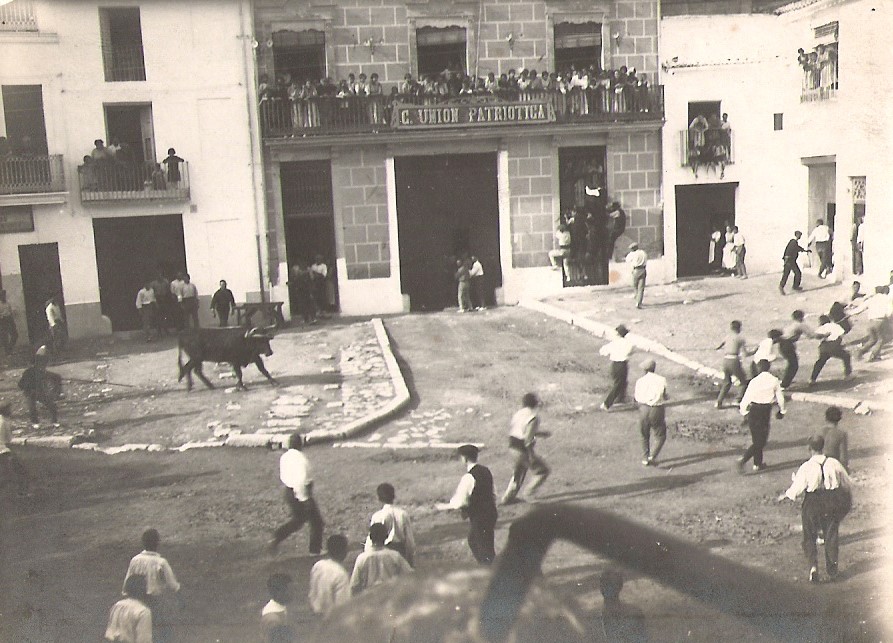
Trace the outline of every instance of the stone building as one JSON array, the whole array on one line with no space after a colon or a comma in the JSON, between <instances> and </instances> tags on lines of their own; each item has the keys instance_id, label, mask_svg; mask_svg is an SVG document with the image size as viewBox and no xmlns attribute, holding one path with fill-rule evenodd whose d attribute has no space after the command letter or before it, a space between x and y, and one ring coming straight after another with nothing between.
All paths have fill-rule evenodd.
<instances>
[{"instance_id":1,"label":"stone building","mask_svg":"<svg viewBox=\"0 0 893 643\"><path fill-rule=\"evenodd\" d=\"M239 301L261 296L258 249L264 223L259 144L253 138L256 108L250 3L246 0L152 0L112 3L84 0L15 0L0 6L0 143L0 279L17 316L21 338L39 344L46 336L45 301L52 296L61 298L71 337L137 329L141 323L134 303L138 289L160 270L170 277L177 271L188 270L204 302L201 309L205 322L211 322L207 301L221 277L228 280ZM163 163L171 147L182 161ZM94 151L94 140L102 139L106 151Z\"/></svg>"},{"instance_id":2,"label":"stone building","mask_svg":"<svg viewBox=\"0 0 893 643\"><path fill-rule=\"evenodd\" d=\"M360 314L455 307L454 261L467 253L481 258L485 274L485 289L491 301L513 303L526 294L558 290L566 281L564 271L550 271L548 252L555 247L554 232L574 205L594 216L600 236L607 204L618 200L627 216L626 231L588 277L590 283L605 283L626 277L607 255L621 257L631 240L642 244L653 258L651 272L658 278L663 268L663 227L661 195L661 139L663 96L658 77L658 2L654 0L608 0L592 2L557 0L476 1L346 0L336 2L257 0L254 13L266 195L268 268L275 298L288 298L288 273L295 263L308 263L318 254L325 257L333 277L335 303L343 313ZM594 86L602 70L632 70L647 77L649 88L614 96L610 83L582 92L535 91L409 96L397 87L408 73L415 81L432 75L459 84L463 77L566 70L592 70ZM382 95L301 97L304 81L361 79L378 75ZM587 198L585 187L599 192Z\"/></svg>"}]
</instances>

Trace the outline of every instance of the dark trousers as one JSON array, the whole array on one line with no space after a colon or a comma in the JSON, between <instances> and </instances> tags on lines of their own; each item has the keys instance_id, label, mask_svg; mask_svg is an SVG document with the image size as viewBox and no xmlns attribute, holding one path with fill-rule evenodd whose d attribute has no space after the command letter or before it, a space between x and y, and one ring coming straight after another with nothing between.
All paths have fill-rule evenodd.
<instances>
[{"instance_id":1,"label":"dark trousers","mask_svg":"<svg viewBox=\"0 0 893 643\"><path fill-rule=\"evenodd\" d=\"M550 469L544 460L535 454L533 446L525 446L522 441L515 438L509 438L513 442L510 446L515 458L512 478L502 499L503 503L513 500L519 492L524 482L528 471L532 471L536 478L527 493L531 493L541 486L550 473ZM513 440L518 440L516 445Z\"/></svg>"},{"instance_id":2,"label":"dark trousers","mask_svg":"<svg viewBox=\"0 0 893 643\"><path fill-rule=\"evenodd\" d=\"M641 436L642 450L644 459L656 460L656 459L664 444L666 439L666 433L665 410L664 406L650 406L643 404L639 404L639 428ZM655 443L653 448L651 448L650 439L652 432L655 437Z\"/></svg>"},{"instance_id":3,"label":"dark trousers","mask_svg":"<svg viewBox=\"0 0 893 643\"><path fill-rule=\"evenodd\" d=\"M620 362L612 361L611 364L612 387L604 401L605 407L609 408L618 400L622 401L626 398L628 382L628 364L626 361Z\"/></svg>"},{"instance_id":4,"label":"dark trousers","mask_svg":"<svg viewBox=\"0 0 893 643\"><path fill-rule=\"evenodd\" d=\"M831 241L825 242L816 242L815 245L820 262L820 267L818 273L819 276L825 276L831 273L832 269L832 262Z\"/></svg>"},{"instance_id":5,"label":"dark trousers","mask_svg":"<svg viewBox=\"0 0 893 643\"><path fill-rule=\"evenodd\" d=\"M811 381L815 382L825 364L831 357L835 357L839 359L843 362L845 374L847 377L852 372L850 355L843 347L840 339L832 342L828 341L821 342L819 346L819 357L814 365L811 376Z\"/></svg>"},{"instance_id":6,"label":"dark trousers","mask_svg":"<svg viewBox=\"0 0 893 643\"><path fill-rule=\"evenodd\" d=\"M757 404L755 403L750 406L747 417L748 426L751 434L752 444L745 452L741 459L741 463L745 463L752 458L755 466L761 466L763 463L763 451L768 440L769 435L772 404Z\"/></svg>"},{"instance_id":7,"label":"dark trousers","mask_svg":"<svg viewBox=\"0 0 893 643\"><path fill-rule=\"evenodd\" d=\"M26 400L28 406L30 422L33 424L37 424L39 420L37 405L38 399L35 395L25 393ZM57 408L54 400L41 398L39 400L44 407L49 411L52 424L53 423L57 423L58 419L57 414Z\"/></svg>"},{"instance_id":8,"label":"dark trousers","mask_svg":"<svg viewBox=\"0 0 893 643\"><path fill-rule=\"evenodd\" d=\"M783 289L787 283L789 275L793 274L793 288L796 289L800 288L802 276L801 271L797 263L796 259L792 260L785 260L784 263L783 274L780 282L779 287Z\"/></svg>"},{"instance_id":9,"label":"dark trousers","mask_svg":"<svg viewBox=\"0 0 893 643\"><path fill-rule=\"evenodd\" d=\"M198 299L195 297L190 297L188 298L184 298L181 302L181 308L183 316L183 322L184 328L192 327L194 329L199 328L198 309Z\"/></svg>"},{"instance_id":10,"label":"dark trousers","mask_svg":"<svg viewBox=\"0 0 893 643\"><path fill-rule=\"evenodd\" d=\"M786 366L781 383L781 387L785 388L790 387L799 368L799 363L796 348L796 343L789 339L781 339L779 342L779 352L786 361Z\"/></svg>"},{"instance_id":11,"label":"dark trousers","mask_svg":"<svg viewBox=\"0 0 893 643\"><path fill-rule=\"evenodd\" d=\"M483 285L482 283L483 277L471 277L470 284L471 282L471 295L472 305L476 308L483 308L485 304L483 293Z\"/></svg>"},{"instance_id":12,"label":"dark trousers","mask_svg":"<svg viewBox=\"0 0 893 643\"><path fill-rule=\"evenodd\" d=\"M720 388L716 402L717 406L721 406L733 383L733 377L737 377L740 383L740 393L738 397L739 401L743 395L748 382L747 378L739 358L725 357L723 364L723 369L724 377L723 382Z\"/></svg>"},{"instance_id":13,"label":"dark trousers","mask_svg":"<svg viewBox=\"0 0 893 643\"><path fill-rule=\"evenodd\" d=\"M0 345L2 345L5 352L9 353L18 341L18 334L14 319L11 315L7 317L0 318Z\"/></svg>"},{"instance_id":14,"label":"dark trousers","mask_svg":"<svg viewBox=\"0 0 893 643\"><path fill-rule=\"evenodd\" d=\"M230 312L230 307L225 307L223 308L216 308L215 312L217 316L219 325L220 327L224 327L228 325L228 320Z\"/></svg>"},{"instance_id":15,"label":"dark trousers","mask_svg":"<svg viewBox=\"0 0 893 643\"><path fill-rule=\"evenodd\" d=\"M478 563L488 565L492 563L495 558L495 527L497 516L495 512L491 515L473 516L469 516L469 531L467 541L472 554Z\"/></svg>"},{"instance_id":16,"label":"dark trousers","mask_svg":"<svg viewBox=\"0 0 893 643\"><path fill-rule=\"evenodd\" d=\"M838 569L839 537L838 533L840 523L850 510L851 498L849 492L843 489L837 489L832 491L806 492L801 510L802 528L803 536L802 547L810 567L818 567L818 554L816 540L820 533L824 533L826 567L827 573L833 577L837 575Z\"/></svg>"},{"instance_id":17,"label":"dark trousers","mask_svg":"<svg viewBox=\"0 0 893 643\"><path fill-rule=\"evenodd\" d=\"M273 545L277 545L290 535L301 529L306 522L310 522L310 531L309 550L311 554L317 554L321 552L324 522L314 499L310 498L305 501L301 501L296 498L292 489L286 488L284 492L286 501L292 516L290 520L277 528L274 533Z\"/></svg>"}]
</instances>

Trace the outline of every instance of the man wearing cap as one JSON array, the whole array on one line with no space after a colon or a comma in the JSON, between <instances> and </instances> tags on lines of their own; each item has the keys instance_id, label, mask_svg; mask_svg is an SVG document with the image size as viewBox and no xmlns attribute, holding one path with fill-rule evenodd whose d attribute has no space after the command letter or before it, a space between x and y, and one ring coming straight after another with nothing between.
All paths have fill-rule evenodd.
<instances>
[{"instance_id":1,"label":"man wearing cap","mask_svg":"<svg viewBox=\"0 0 893 643\"><path fill-rule=\"evenodd\" d=\"M787 491L778 497L778 502L786 499L795 500L798 495L805 493L801 511L803 539L802 548L810 566L809 581L819 582L817 540L820 533L824 532L826 569L831 580L836 579L838 572L838 532L840 523L850 510L852 501L851 492L852 484L845 469L836 459L822 455L825 444L823 436L814 436L808 440L809 459L798 468Z\"/></svg>"},{"instance_id":2,"label":"man wearing cap","mask_svg":"<svg viewBox=\"0 0 893 643\"><path fill-rule=\"evenodd\" d=\"M785 401L780 381L770 371L770 363L766 360L759 360L757 364L758 373L748 384L740 403L740 414L746 418L753 442L736 464L741 473L746 463L753 457L753 471L760 471L766 468L763 458L763 450L767 442L770 428L771 412L773 404L778 404L777 419L783 419L785 412Z\"/></svg>"},{"instance_id":3,"label":"man wearing cap","mask_svg":"<svg viewBox=\"0 0 893 643\"><path fill-rule=\"evenodd\" d=\"M666 441L665 402L668 398L666 390L666 378L655 374L656 364L653 359L649 358L641 362L641 367L645 373L636 383L634 391L634 398L639 407L639 426L641 435L643 455L642 464L646 466L654 466L658 455ZM655 437L655 444L653 450L650 445L650 439L652 432Z\"/></svg>"},{"instance_id":4,"label":"man wearing cap","mask_svg":"<svg viewBox=\"0 0 893 643\"><path fill-rule=\"evenodd\" d=\"M601 410L608 411L616 400L625 401L627 393L628 379L628 359L633 350L633 345L626 337L629 332L625 325L621 324L615 328L617 337L599 350L600 355L607 357L611 363L612 386L600 408Z\"/></svg>"},{"instance_id":5,"label":"man wearing cap","mask_svg":"<svg viewBox=\"0 0 893 643\"><path fill-rule=\"evenodd\" d=\"M798 291L802 290L801 284L802 274L797 262L800 253L809 252L798 244L803 233L799 230L794 232L793 238L789 240L783 252L783 272L782 277L779 283L779 292L784 296L787 282L790 275L793 274L793 290Z\"/></svg>"},{"instance_id":6,"label":"man wearing cap","mask_svg":"<svg viewBox=\"0 0 893 643\"><path fill-rule=\"evenodd\" d=\"M474 557L480 564L490 565L495 558L494 530L497 519L497 511L492 474L488 468L477 463L479 450L475 445L466 444L459 447L457 451L467 472L461 478L455 493L449 503L440 503L435 506L440 510L459 509L464 517L469 519L468 545Z\"/></svg>"},{"instance_id":7,"label":"man wearing cap","mask_svg":"<svg viewBox=\"0 0 893 643\"><path fill-rule=\"evenodd\" d=\"M301 529L305 522L310 522L310 535L309 550L311 554L320 554L322 547L322 538L324 523L319 510L312 496L313 483L309 461L302 451L304 441L301 433L295 432L289 437L288 450L280 457L280 478L285 487L285 499L292 516L290 520L277 528L269 545L271 551L275 551L282 540Z\"/></svg>"},{"instance_id":8,"label":"man wearing cap","mask_svg":"<svg viewBox=\"0 0 893 643\"><path fill-rule=\"evenodd\" d=\"M632 276L632 282L637 308L642 308L642 303L646 279L646 266L648 257L644 250L640 249L637 243L631 243L629 247L629 252L624 261L631 266Z\"/></svg>"}]
</instances>

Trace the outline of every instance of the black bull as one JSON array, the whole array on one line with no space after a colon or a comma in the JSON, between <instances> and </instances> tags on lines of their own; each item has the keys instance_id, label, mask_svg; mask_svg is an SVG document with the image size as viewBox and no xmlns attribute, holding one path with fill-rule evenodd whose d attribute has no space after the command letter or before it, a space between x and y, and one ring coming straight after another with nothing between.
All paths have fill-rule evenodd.
<instances>
[{"instance_id":1,"label":"black bull","mask_svg":"<svg viewBox=\"0 0 893 643\"><path fill-rule=\"evenodd\" d=\"M221 328L219 329L199 329L182 332L178 340L178 352L179 382L185 376L187 380L187 387L190 391L193 385L192 376L193 371L208 388L215 388L202 372L202 362L209 361L230 363L237 378L237 388L245 389L242 379L242 369L253 362L262 374L275 386L276 382L267 370L263 362L262 356L269 356L273 354L270 344L272 337L266 328L253 328L247 331L239 328ZM183 352L189 358L184 365L182 359Z\"/></svg>"}]
</instances>

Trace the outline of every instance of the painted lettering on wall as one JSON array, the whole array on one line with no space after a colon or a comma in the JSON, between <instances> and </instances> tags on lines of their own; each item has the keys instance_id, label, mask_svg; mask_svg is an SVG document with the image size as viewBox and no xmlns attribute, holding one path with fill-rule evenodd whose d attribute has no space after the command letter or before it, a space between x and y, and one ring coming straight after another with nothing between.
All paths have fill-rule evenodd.
<instances>
[{"instance_id":1,"label":"painted lettering on wall","mask_svg":"<svg viewBox=\"0 0 893 643\"><path fill-rule=\"evenodd\" d=\"M547 123L555 121L555 114L550 102L505 102L480 104L447 105L425 106L398 104L394 107L393 118L393 126L401 129L453 126L471 126L504 124Z\"/></svg>"}]
</instances>

